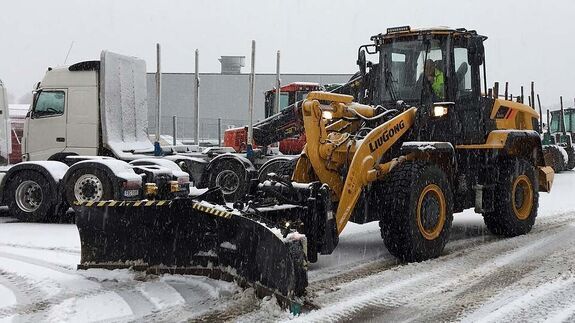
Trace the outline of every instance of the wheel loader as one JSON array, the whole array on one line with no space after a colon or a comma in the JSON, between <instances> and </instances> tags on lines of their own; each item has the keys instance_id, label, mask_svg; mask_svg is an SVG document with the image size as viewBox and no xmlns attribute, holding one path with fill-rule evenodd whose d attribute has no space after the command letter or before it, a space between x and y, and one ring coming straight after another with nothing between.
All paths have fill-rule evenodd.
<instances>
[{"instance_id":1,"label":"wheel loader","mask_svg":"<svg viewBox=\"0 0 575 323\"><path fill-rule=\"evenodd\" d=\"M254 181L245 197L232 205L225 203L220 190L215 188L184 198L122 202L112 201L76 203L77 223L81 240L81 268L115 268L128 267L153 273L162 272L201 274L219 278L230 278L296 301L306 293L308 264L316 261L318 256L332 253L348 222L363 223L379 220L384 246L402 261L421 261L440 256L449 238L453 214L471 208L483 215L487 228L496 235L514 236L528 233L536 220L539 191L550 192L554 174L544 163L540 136L532 128L539 114L526 105L487 96L487 92L483 43L487 37L466 29L416 29L397 27L371 37L371 43L360 47L358 51L359 74L345 93L312 92L297 106L298 116L303 121L307 144L297 161L291 179L270 172L265 181Z\"/></svg>"}]
</instances>

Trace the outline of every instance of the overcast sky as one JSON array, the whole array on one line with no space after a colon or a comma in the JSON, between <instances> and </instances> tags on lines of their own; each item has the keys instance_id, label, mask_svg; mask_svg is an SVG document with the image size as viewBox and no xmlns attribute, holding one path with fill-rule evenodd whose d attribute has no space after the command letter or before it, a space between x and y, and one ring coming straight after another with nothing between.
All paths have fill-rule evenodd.
<instances>
[{"instance_id":1,"label":"overcast sky","mask_svg":"<svg viewBox=\"0 0 575 323\"><path fill-rule=\"evenodd\" d=\"M72 41L73 45L67 63L99 58L100 50L106 49L143 58L148 62L148 71L155 71L155 42L162 44L163 71L168 72L194 72L194 49L200 49L200 72L220 72L218 58L222 55L249 55L252 38L257 41L256 72L275 73L275 51L282 51L282 73L354 73L358 45L369 43L369 36L385 31L389 27L404 25L423 27L437 26L464 27L488 36L486 51L488 81L510 81L512 94L518 94L520 85L534 80L544 105L558 102L559 94L572 106L575 95L575 54L573 42L575 29L575 0L548 1L534 0L512 1L419 0L405 1L322 1L288 0L229 1L206 0L199 1L139 0L135 1L95 0L3 1L0 23L0 41L2 52L0 63L0 76L16 101L32 88L33 84L41 79L47 67L62 65Z\"/></svg>"}]
</instances>

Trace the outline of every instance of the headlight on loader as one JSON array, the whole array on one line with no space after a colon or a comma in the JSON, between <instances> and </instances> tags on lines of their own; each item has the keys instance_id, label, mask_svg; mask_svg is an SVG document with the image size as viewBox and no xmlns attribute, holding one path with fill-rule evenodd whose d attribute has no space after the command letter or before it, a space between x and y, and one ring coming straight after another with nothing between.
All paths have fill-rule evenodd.
<instances>
[{"instance_id":1,"label":"headlight on loader","mask_svg":"<svg viewBox=\"0 0 575 323\"><path fill-rule=\"evenodd\" d=\"M447 106L439 105L437 105L433 107L432 116L435 117L441 117L447 114L448 113L448 109Z\"/></svg>"},{"instance_id":2,"label":"headlight on loader","mask_svg":"<svg viewBox=\"0 0 575 323\"><path fill-rule=\"evenodd\" d=\"M322 113L322 117L327 120L331 120L333 117L333 112L331 111L323 111Z\"/></svg>"}]
</instances>

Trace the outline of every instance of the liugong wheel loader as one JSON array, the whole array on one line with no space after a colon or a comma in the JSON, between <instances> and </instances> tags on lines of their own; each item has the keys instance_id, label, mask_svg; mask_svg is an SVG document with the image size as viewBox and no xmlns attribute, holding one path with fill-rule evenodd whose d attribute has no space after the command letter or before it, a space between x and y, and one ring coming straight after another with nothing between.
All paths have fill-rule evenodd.
<instances>
[{"instance_id":1,"label":"liugong wheel loader","mask_svg":"<svg viewBox=\"0 0 575 323\"><path fill-rule=\"evenodd\" d=\"M306 288L308 263L317 261L317 254L330 254L338 244L338 238L349 221L360 223L379 221L384 244L392 254L405 261L420 261L440 256L449 237L453 214L471 208L482 214L489 230L496 235L513 236L529 233L537 215L539 191L550 191L554 173L544 165L540 136L532 129L537 113L529 107L520 103L489 97L481 93L482 79L485 89L484 46L485 37L464 29L431 29L413 30L408 27L398 27L372 37L373 43L359 47L360 76L348 95L313 91L299 106L299 115L303 120L307 143L297 162L291 181L272 173L263 183L255 181L246 197L232 206L225 204L217 187L197 196L167 200L151 200L132 202L77 203L77 220L82 246L80 268L99 267L109 268L128 267L155 272L162 271L205 274L217 277L233 277L290 298L302 296ZM376 58L376 62L366 62L366 52Z\"/></svg>"}]
</instances>

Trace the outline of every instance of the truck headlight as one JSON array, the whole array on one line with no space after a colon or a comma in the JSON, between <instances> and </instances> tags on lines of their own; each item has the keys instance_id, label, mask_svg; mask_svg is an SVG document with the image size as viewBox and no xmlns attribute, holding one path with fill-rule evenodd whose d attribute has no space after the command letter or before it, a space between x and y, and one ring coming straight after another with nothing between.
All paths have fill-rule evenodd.
<instances>
[{"instance_id":1,"label":"truck headlight","mask_svg":"<svg viewBox=\"0 0 575 323\"><path fill-rule=\"evenodd\" d=\"M433 117L441 117L447 114L448 113L448 109L447 106L439 105L437 105L433 107L432 114Z\"/></svg>"},{"instance_id":2,"label":"truck headlight","mask_svg":"<svg viewBox=\"0 0 575 323\"><path fill-rule=\"evenodd\" d=\"M322 117L327 120L331 120L333 117L333 113L330 111L323 111L322 113Z\"/></svg>"}]
</instances>

